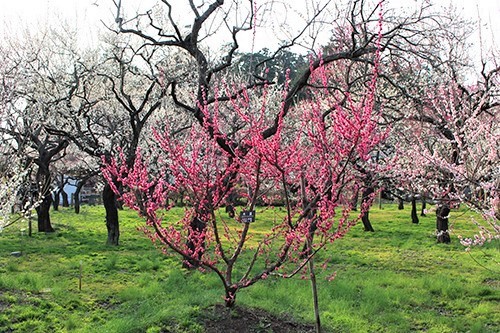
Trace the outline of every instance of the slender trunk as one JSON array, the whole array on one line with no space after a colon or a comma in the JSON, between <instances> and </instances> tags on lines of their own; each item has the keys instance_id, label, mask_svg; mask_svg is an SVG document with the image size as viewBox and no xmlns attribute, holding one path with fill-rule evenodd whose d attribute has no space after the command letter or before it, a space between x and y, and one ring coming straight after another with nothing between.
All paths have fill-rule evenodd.
<instances>
[{"instance_id":1,"label":"slender trunk","mask_svg":"<svg viewBox=\"0 0 500 333\"><path fill-rule=\"evenodd\" d=\"M316 333L321 333L321 325L319 307L319 303L317 285L316 277L314 267L314 257L311 257L308 262L310 275L311 285L312 294L313 298L313 304L314 308L315 320ZM311 240L308 241L309 244L309 248L312 248L312 244Z\"/></svg>"},{"instance_id":2,"label":"slender trunk","mask_svg":"<svg viewBox=\"0 0 500 333\"><path fill-rule=\"evenodd\" d=\"M399 198L398 201L398 210L403 210L404 208L404 202L402 198Z\"/></svg>"},{"instance_id":3,"label":"slender trunk","mask_svg":"<svg viewBox=\"0 0 500 333\"><path fill-rule=\"evenodd\" d=\"M416 197L414 196L412 196L411 201L412 208L411 209L411 215L412 223L417 224L419 223L418 215L417 214L417 210Z\"/></svg>"},{"instance_id":4,"label":"slender trunk","mask_svg":"<svg viewBox=\"0 0 500 333\"><path fill-rule=\"evenodd\" d=\"M310 222L307 238L302 250L301 259L305 258L312 253L312 246L315 232L317 229L317 209L314 205L309 211L307 215L307 218ZM301 181L301 187L300 185L301 193L302 209L305 209L312 204L310 202L307 198L306 191L306 182L304 177L302 174ZM358 190L356 189L353 199L352 205L357 205Z\"/></svg>"},{"instance_id":5,"label":"slender trunk","mask_svg":"<svg viewBox=\"0 0 500 333\"><path fill-rule=\"evenodd\" d=\"M32 237L32 228L33 230L32 223L32 217L30 212L28 219L28 236L31 237Z\"/></svg>"},{"instance_id":6,"label":"slender trunk","mask_svg":"<svg viewBox=\"0 0 500 333\"><path fill-rule=\"evenodd\" d=\"M448 219L450 211L448 204L443 204L437 207L436 213L437 219L436 217L437 238L437 242L440 243L449 243L452 241L451 240L448 229Z\"/></svg>"},{"instance_id":7,"label":"slender trunk","mask_svg":"<svg viewBox=\"0 0 500 333\"><path fill-rule=\"evenodd\" d=\"M426 216L425 212L426 208L426 198L423 194L422 197L421 201L422 200L421 216L424 217Z\"/></svg>"},{"instance_id":8,"label":"slender trunk","mask_svg":"<svg viewBox=\"0 0 500 333\"><path fill-rule=\"evenodd\" d=\"M77 184L76 189L74 195L74 205L75 213L78 214L80 213L80 193L87 180L85 178L84 180L80 180Z\"/></svg>"},{"instance_id":9,"label":"slender trunk","mask_svg":"<svg viewBox=\"0 0 500 333\"><path fill-rule=\"evenodd\" d=\"M308 218L312 220L309 227L307 239L309 240L304 243L304 244L300 258L303 259L310 255L312 250L311 245L314 238L314 234L317 229L317 219L313 217L316 213L316 209L313 209L310 214Z\"/></svg>"},{"instance_id":10,"label":"slender trunk","mask_svg":"<svg viewBox=\"0 0 500 333\"><path fill-rule=\"evenodd\" d=\"M367 206L364 211L362 217L362 222L364 226L364 231L374 232L374 230L369 219L369 207ZM362 197L362 206L365 207L369 199L371 194L375 191L373 187L368 187L363 190Z\"/></svg>"},{"instance_id":11,"label":"slender trunk","mask_svg":"<svg viewBox=\"0 0 500 333\"><path fill-rule=\"evenodd\" d=\"M74 195L73 199L75 213L78 214L80 213L80 197L79 193L75 192Z\"/></svg>"},{"instance_id":12,"label":"slender trunk","mask_svg":"<svg viewBox=\"0 0 500 333\"><path fill-rule=\"evenodd\" d=\"M119 228L118 211L116 203L116 197L110 185L106 184L104 187L102 196L103 200L103 204L106 212L106 224L108 235L106 245L119 246Z\"/></svg>"}]
</instances>

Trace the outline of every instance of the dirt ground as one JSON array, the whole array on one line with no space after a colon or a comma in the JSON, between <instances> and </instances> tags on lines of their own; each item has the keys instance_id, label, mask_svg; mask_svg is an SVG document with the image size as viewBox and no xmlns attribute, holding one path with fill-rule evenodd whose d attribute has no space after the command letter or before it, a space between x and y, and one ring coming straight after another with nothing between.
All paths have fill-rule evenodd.
<instances>
[{"instance_id":1,"label":"dirt ground","mask_svg":"<svg viewBox=\"0 0 500 333\"><path fill-rule=\"evenodd\" d=\"M207 310L202 319L207 333L281 333L306 333L315 332L314 326L301 324L295 322L289 318L283 317L283 318L274 316L262 310L256 309L241 308L236 306L232 309L227 309L221 304Z\"/></svg>"}]
</instances>

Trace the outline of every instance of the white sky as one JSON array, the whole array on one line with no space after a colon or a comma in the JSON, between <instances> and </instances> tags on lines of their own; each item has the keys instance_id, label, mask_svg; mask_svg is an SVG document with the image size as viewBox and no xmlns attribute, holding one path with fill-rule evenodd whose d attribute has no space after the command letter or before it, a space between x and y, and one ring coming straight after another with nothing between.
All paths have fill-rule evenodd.
<instances>
[{"instance_id":1,"label":"white sky","mask_svg":"<svg viewBox=\"0 0 500 333\"><path fill-rule=\"evenodd\" d=\"M113 25L114 13L111 8L113 0L0 0L0 31L13 33L22 27L27 27L36 30L50 22L50 24L66 21L69 26L79 31L79 38L89 43L97 42L95 36L91 32L102 26L100 20ZM483 42L489 46L493 45L500 49L500 0L433 0L433 2L446 7L451 1L466 17L477 19L479 13L483 28L482 33ZM144 8L157 1L151 0L122 0L123 6L133 12L140 7ZM270 42L258 34L255 50L268 46ZM416 0L389 0L389 4L404 4L408 7L412 7ZM299 6L307 1L304 0L290 0L286 2ZM188 2L186 0L173 0L172 3Z\"/></svg>"}]
</instances>

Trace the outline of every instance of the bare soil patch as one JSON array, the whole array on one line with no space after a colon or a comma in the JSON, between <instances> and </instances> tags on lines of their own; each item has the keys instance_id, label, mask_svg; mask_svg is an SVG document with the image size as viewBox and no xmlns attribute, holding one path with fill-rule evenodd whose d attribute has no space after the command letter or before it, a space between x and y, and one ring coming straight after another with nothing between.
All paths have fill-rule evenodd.
<instances>
[{"instance_id":1,"label":"bare soil patch","mask_svg":"<svg viewBox=\"0 0 500 333\"><path fill-rule=\"evenodd\" d=\"M278 317L260 309L244 308L236 306L231 309L227 308L220 304L206 310L201 318L204 325L206 333L258 333L262 332L269 333L307 333L314 332L314 326L298 323L289 317Z\"/></svg>"}]
</instances>

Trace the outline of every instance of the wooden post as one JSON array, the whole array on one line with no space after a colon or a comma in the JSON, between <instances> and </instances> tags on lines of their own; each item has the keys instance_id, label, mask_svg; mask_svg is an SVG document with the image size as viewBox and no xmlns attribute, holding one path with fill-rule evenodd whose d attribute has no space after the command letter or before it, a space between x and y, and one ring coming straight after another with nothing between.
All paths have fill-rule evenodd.
<instances>
[{"instance_id":1,"label":"wooden post","mask_svg":"<svg viewBox=\"0 0 500 333\"><path fill-rule=\"evenodd\" d=\"M80 261L79 272L79 291L83 290L82 289L82 261Z\"/></svg>"}]
</instances>

